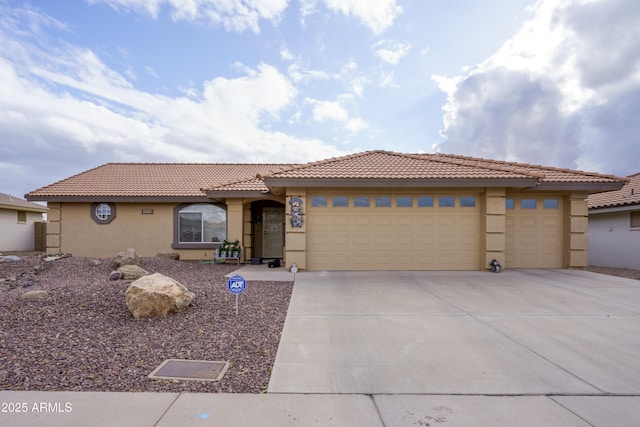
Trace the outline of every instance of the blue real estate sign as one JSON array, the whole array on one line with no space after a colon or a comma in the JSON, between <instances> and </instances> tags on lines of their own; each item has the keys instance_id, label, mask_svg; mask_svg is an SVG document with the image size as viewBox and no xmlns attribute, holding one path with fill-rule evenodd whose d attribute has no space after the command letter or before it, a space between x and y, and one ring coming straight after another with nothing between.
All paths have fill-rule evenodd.
<instances>
[{"instance_id":1,"label":"blue real estate sign","mask_svg":"<svg viewBox=\"0 0 640 427\"><path fill-rule=\"evenodd\" d=\"M228 281L228 290L234 294L238 295L242 293L243 293L246 288L246 280L240 276L236 275L231 277Z\"/></svg>"}]
</instances>

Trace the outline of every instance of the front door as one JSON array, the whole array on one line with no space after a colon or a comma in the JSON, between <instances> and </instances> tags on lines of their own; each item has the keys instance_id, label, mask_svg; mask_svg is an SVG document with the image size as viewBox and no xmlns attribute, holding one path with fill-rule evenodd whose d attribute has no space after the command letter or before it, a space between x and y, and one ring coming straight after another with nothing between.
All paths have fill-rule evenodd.
<instances>
[{"instance_id":1,"label":"front door","mask_svg":"<svg viewBox=\"0 0 640 427\"><path fill-rule=\"evenodd\" d=\"M263 219L262 223L263 227L262 252L262 258L283 258L285 214L284 208L278 207L265 207L263 210Z\"/></svg>"}]
</instances>

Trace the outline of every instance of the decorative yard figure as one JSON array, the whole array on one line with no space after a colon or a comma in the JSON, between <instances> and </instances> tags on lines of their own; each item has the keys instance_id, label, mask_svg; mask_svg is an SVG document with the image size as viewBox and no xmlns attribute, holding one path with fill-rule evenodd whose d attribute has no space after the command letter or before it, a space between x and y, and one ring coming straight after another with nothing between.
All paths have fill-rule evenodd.
<instances>
[{"instance_id":1,"label":"decorative yard figure","mask_svg":"<svg viewBox=\"0 0 640 427\"><path fill-rule=\"evenodd\" d=\"M493 259L490 264L492 267L492 272L496 273L500 272L502 268L498 261L495 259Z\"/></svg>"},{"instance_id":2,"label":"decorative yard figure","mask_svg":"<svg viewBox=\"0 0 640 427\"><path fill-rule=\"evenodd\" d=\"M300 198L296 197L292 197L289 202L290 206L291 206L290 221L292 227L302 227L303 223L303 217L302 219L303 214L302 209L303 202Z\"/></svg>"}]
</instances>

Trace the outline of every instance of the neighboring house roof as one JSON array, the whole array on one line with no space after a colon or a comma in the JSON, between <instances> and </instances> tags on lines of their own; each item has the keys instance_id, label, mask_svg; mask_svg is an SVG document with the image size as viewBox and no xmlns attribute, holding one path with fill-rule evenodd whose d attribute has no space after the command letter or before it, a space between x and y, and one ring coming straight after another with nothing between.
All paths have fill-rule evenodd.
<instances>
[{"instance_id":1,"label":"neighboring house roof","mask_svg":"<svg viewBox=\"0 0 640 427\"><path fill-rule=\"evenodd\" d=\"M596 209L622 207L627 207L635 205L640 205L640 173L628 176L629 180L620 190L606 192L590 195L588 199L588 203L589 209Z\"/></svg>"},{"instance_id":2,"label":"neighboring house roof","mask_svg":"<svg viewBox=\"0 0 640 427\"><path fill-rule=\"evenodd\" d=\"M303 164L176 164L110 163L84 172L27 194L27 199L52 201L73 200L121 200L129 198L162 199L176 199L214 197L240 197L278 191L278 187L293 186L379 186L488 187L506 187L567 190L602 191L618 189L626 182L624 178L572 170L443 154L406 154L378 150L365 152Z\"/></svg>"},{"instance_id":3,"label":"neighboring house roof","mask_svg":"<svg viewBox=\"0 0 640 427\"><path fill-rule=\"evenodd\" d=\"M174 198L178 199L191 198L202 198L206 196L201 189L233 182L255 180L256 174L267 173L273 169L289 166L282 164L227 164L223 163L201 164L177 163L109 163L57 182L34 191L26 195L29 200L66 200L72 198L76 200L93 200L99 197L105 201L134 197L139 198ZM263 184L257 189L267 191Z\"/></svg>"},{"instance_id":4,"label":"neighboring house roof","mask_svg":"<svg viewBox=\"0 0 640 427\"><path fill-rule=\"evenodd\" d=\"M0 209L17 210L23 211L40 212L44 213L48 211L47 207L21 199L11 195L3 193L0 193Z\"/></svg>"}]
</instances>

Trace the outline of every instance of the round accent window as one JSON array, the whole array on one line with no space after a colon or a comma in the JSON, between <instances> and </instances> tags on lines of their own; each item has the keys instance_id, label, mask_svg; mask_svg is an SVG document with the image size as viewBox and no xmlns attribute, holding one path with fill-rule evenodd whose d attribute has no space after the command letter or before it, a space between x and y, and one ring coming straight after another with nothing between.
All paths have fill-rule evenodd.
<instances>
[{"instance_id":1,"label":"round accent window","mask_svg":"<svg viewBox=\"0 0 640 427\"><path fill-rule=\"evenodd\" d=\"M107 224L111 222L115 217L115 205L111 203L93 203L91 210L91 216L94 220L96 222L100 224Z\"/></svg>"}]
</instances>

